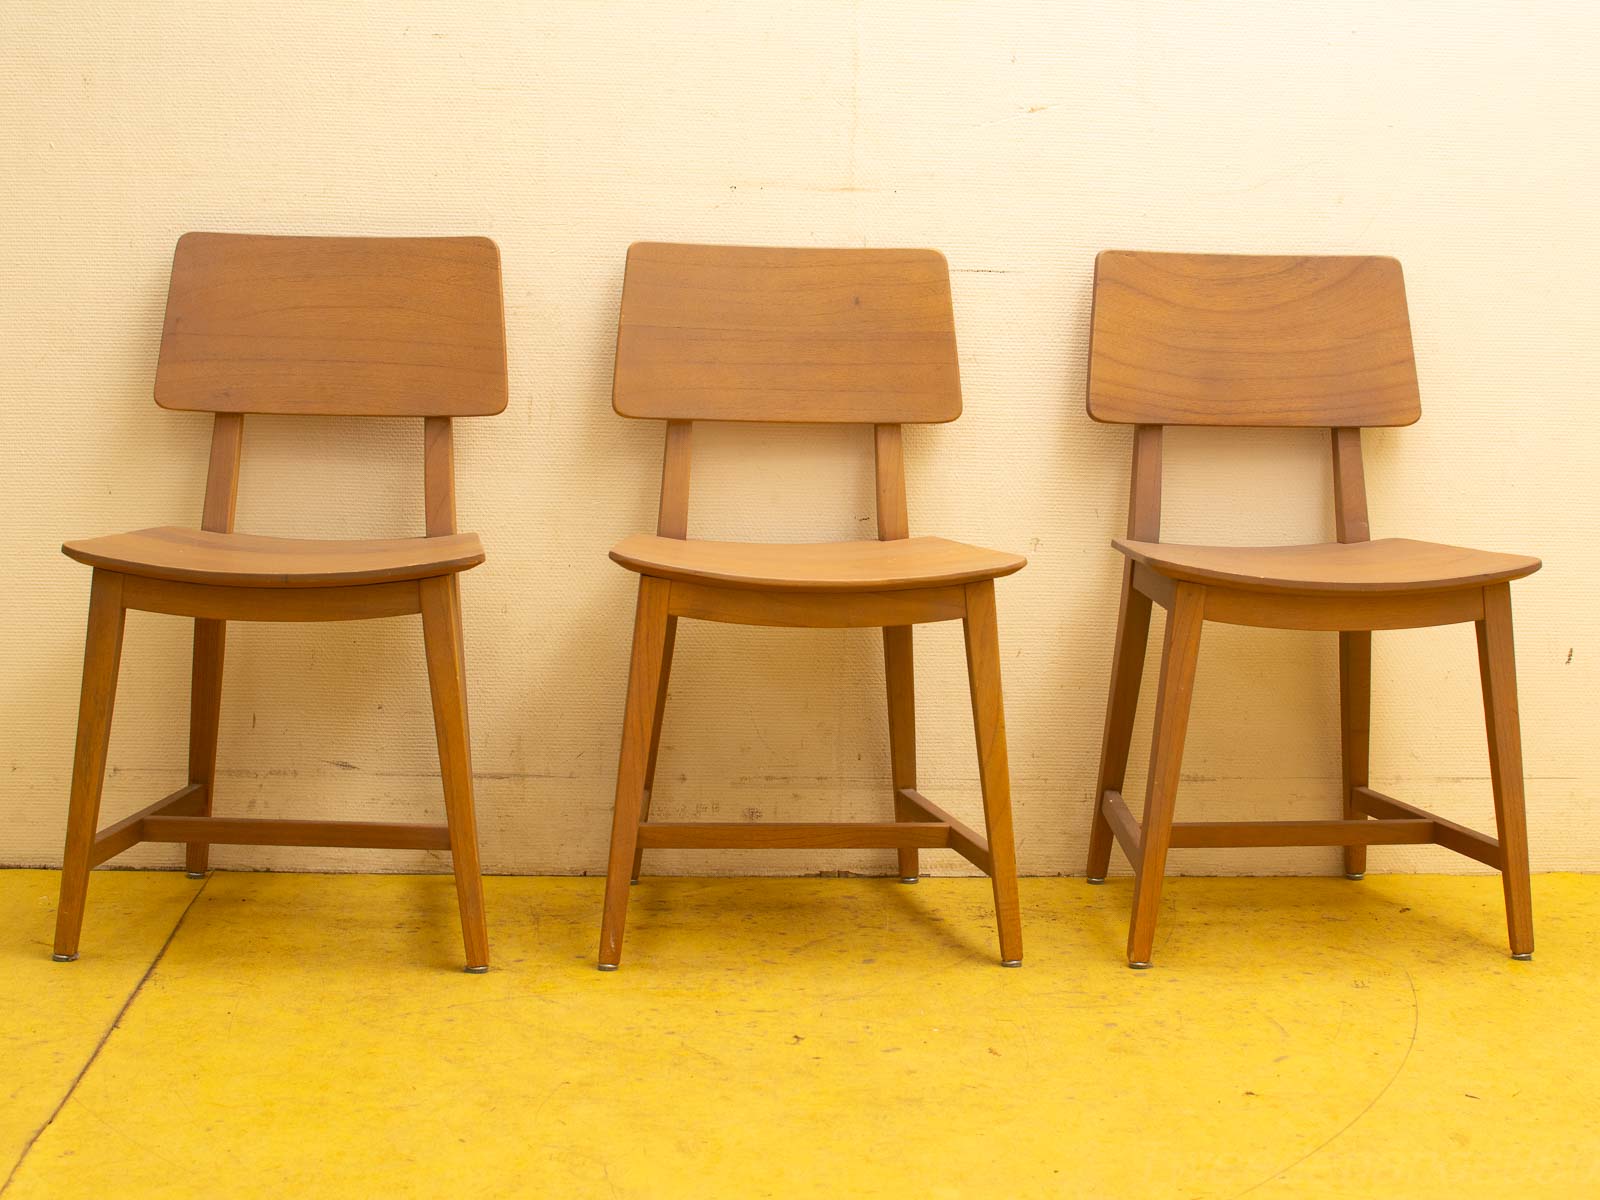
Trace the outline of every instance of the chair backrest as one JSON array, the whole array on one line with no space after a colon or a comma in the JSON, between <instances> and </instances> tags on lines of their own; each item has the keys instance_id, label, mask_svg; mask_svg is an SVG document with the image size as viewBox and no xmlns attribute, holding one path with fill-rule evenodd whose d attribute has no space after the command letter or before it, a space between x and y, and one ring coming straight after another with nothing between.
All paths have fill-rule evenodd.
<instances>
[{"instance_id":1,"label":"chair backrest","mask_svg":"<svg viewBox=\"0 0 1600 1200\"><path fill-rule=\"evenodd\" d=\"M1104 251L1096 259L1087 402L1089 414L1097 421L1157 425L1361 427L1407 425L1420 418L1420 402L1401 267L1393 258L1252 256Z\"/></svg>"},{"instance_id":2,"label":"chair backrest","mask_svg":"<svg viewBox=\"0 0 1600 1200\"><path fill-rule=\"evenodd\" d=\"M498 248L486 237L392 238L302 237L191 233L180 238L175 252L154 395L162 408L234 413L358 415L407 417L490 415L504 410L508 397L502 292Z\"/></svg>"},{"instance_id":3,"label":"chair backrest","mask_svg":"<svg viewBox=\"0 0 1600 1200\"><path fill-rule=\"evenodd\" d=\"M1127 531L1132 538L1155 541L1160 534L1162 427L1171 425L1329 427L1332 435L1336 537L1343 543L1370 537L1360 441L1361 427L1408 425L1420 418L1420 399L1401 267L1393 258L1370 256L1253 256L1104 251L1096 259L1087 392L1087 412L1097 421L1136 424Z\"/></svg>"},{"instance_id":4,"label":"chair backrest","mask_svg":"<svg viewBox=\"0 0 1600 1200\"><path fill-rule=\"evenodd\" d=\"M508 383L499 254L494 242L480 237L403 238L303 237L189 233L180 238L175 252L155 386L155 399L163 408L216 413L202 527L222 533L233 528L245 414L350 415L424 418L425 533L432 536L455 532L452 417L499 414L508 402Z\"/></svg>"},{"instance_id":5,"label":"chair backrest","mask_svg":"<svg viewBox=\"0 0 1600 1200\"><path fill-rule=\"evenodd\" d=\"M612 407L624 417L665 419L668 423L657 534L687 537L692 422L699 420L789 423L849 423L873 426L879 537L908 538L901 424L950 422L962 412L948 264L940 252L923 249L809 249L637 243L628 250L620 312Z\"/></svg>"},{"instance_id":6,"label":"chair backrest","mask_svg":"<svg viewBox=\"0 0 1600 1200\"><path fill-rule=\"evenodd\" d=\"M960 416L961 400L948 267L943 256L932 250L768 248L639 243L628 250L618 335L613 401L619 415L642 418L770 422L858 423L945 422Z\"/></svg>"}]
</instances>

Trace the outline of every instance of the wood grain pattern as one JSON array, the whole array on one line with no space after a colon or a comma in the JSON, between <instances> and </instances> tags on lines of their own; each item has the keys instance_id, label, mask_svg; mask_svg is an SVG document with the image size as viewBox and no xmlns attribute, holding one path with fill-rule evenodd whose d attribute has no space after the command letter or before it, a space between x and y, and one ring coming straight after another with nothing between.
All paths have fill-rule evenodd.
<instances>
[{"instance_id":1,"label":"wood grain pattern","mask_svg":"<svg viewBox=\"0 0 1600 1200\"><path fill-rule=\"evenodd\" d=\"M638 830L639 843L646 848L709 849L845 849L932 848L949 846L949 828L942 824L919 822L821 822L817 823L745 822L640 823Z\"/></svg>"},{"instance_id":2,"label":"wood grain pattern","mask_svg":"<svg viewBox=\"0 0 1600 1200\"><path fill-rule=\"evenodd\" d=\"M193 876L207 870L211 842L451 850L468 971L486 971L488 955L474 811L459 572L484 560L477 536L456 532L453 416L499 412L507 393L497 250L484 239L331 239L192 234L179 240L157 378L157 400L166 407L215 411L201 530L162 527L67 543L63 552L94 567L82 710L58 916L57 958L75 958L89 869L142 840L186 842L186 867ZM240 819L213 816L227 621L335 621L421 614L447 813L446 827L374 823ZM233 531L246 412L423 416L424 538L333 541L240 534ZM123 613L130 608L195 618L187 788L95 834Z\"/></svg>"},{"instance_id":3,"label":"wood grain pattern","mask_svg":"<svg viewBox=\"0 0 1600 1200\"><path fill-rule=\"evenodd\" d=\"M601 970L614 970L620 963L633 867L638 844L645 781L664 654L670 585L664 580L647 577L640 578L624 714L598 963Z\"/></svg>"},{"instance_id":4,"label":"wood grain pattern","mask_svg":"<svg viewBox=\"0 0 1600 1200\"><path fill-rule=\"evenodd\" d=\"M197 617L194 627L190 706L189 781L202 787L199 815L209 816L213 810L226 636L226 621ZM213 434L201 523L201 529L225 535L233 532L242 456L244 414L217 413L213 420ZM192 877L202 876L209 866L209 846L204 842L191 842L186 848L186 872Z\"/></svg>"},{"instance_id":5,"label":"wood grain pattern","mask_svg":"<svg viewBox=\"0 0 1600 1200\"><path fill-rule=\"evenodd\" d=\"M1393 538L1360 542L1261 547L1197 546L1115 539L1112 544L1130 558L1171 578L1224 585L1245 590L1294 594L1356 593L1399 593L1469 588L1522 577L1540 569L1537 558Z\"/></svg>"},{"instance_id":6,"label":"wood grain pattern","mask_svg":"<svg viewBox=\"0 0 1600 1200\"><path fill-rule=\"evenodd\" d=\"M1371 537L1361 447L1361 429L1345 427L1332 429L1333 498L1337 542L1346 543L1366 541Z\"/></svg>"},{"instance_id":7,"label":"wood grain pattern","mask_svg":"<svg viewBox=\"0 0 1600 1200\"><path fill-rule=\"evenodd\" d=\"M95 836L89 858L90 867L97 866L145 839L145 820L153 816L170 815L200 815L205 798L204 786L192 783L99 831Z\"/></svg>"},{"instance_id":8,"label":"wood grain pattern","mask_svg":"<svg viewBox=\"0 0 1600 1200\"><path fill-rule=\"evenodd\" d=\"M1333 632L1351 632L1420 628L1475 621L1482 617L1482 590L1478 588L1439 590L1405 593L1331 593L1319 595L1288 594L1210 586L1206 588L1206 620L1220 623L1253 627ZM1149 569L1139 564L1135 577L1142 580Z\"/></svg>"},{"instance_id":9,"label":"wood grain pattern","mask_svg":"<svg viewBox=\"0 0 1600 1200\"><path fill-rule=\"evenodd\" d=\"M484 561L484 551L476 533L418 538L351 540L280 538L239 533L225 534L168 526L64 543L62 553L89 565L150 578L215 585L260 588L323 588L418 579L464 571Z\"/></svg>"},{"instance_id":10,"label":"wood grain pattern","mask_svg":"<svg viewBox=\"0 0 1600 1200\"><path fill-rule=\"evenodd\" d=\"M96 834L125 626L121 576L97 569L92 579L75 750L53 955L59 962L76 959L86 902L91 855Z\"/></svg>"},{"instance_id":11,"label":"wood grain pattern","mask_svg":"<svg viewBox=\"0 0 1600 1200\"><path fill-rule=\"evenodd\" d=\"M155 387L157 404L172 409L243 413L332 414L399 417L490 415L504 410L508 396L499 249L487 238L413 238L287 237L191 232L180 239L175 253Z\"/></svg>"},{"instance_id":12,"label":"wood grain pattern","mask_svg":"<svg viewBox=\"0 0 1600 1200\"><path fill-rule=\"evenodd\" d=\"M948 269L943 256L932 250L770 248L637 243L628 252L617 344L613 399L616 412L627 417L779 422L944 422L960 416L961 398Z\"/></svg>"},{"instance_id":13,"label":"wood grain pattern","mask_svg":"<svg viewBox=\"0 0 1600 1200\"><path fill-rule=\"evenodd\" d=\"M1360 818L1364 813L1355 800L1355 792L1369 784L1371 704L1371 631L1340 631L1339 636L1340 740L1341 744L1341 794L1344 816L1348 819ZM1365 875L1367 862L1365 846L1348 845L1344 854L1346 876L1354 877Z\"/></svg>"},{"instance_id":14,"label":"wood grain pattern","mask_svg":"<svg viewBox=\"0 0 1600 1200\"><path fill-rule=\"evenodd\" d=\"M953 420L961 407L947 268L941 256L928 251L818 251L640 244L630 249L619 328L613 402L619 415L667 419L657 534L628 537L611 551L613 560L641 575L598 961L604 971L619 965L630 883L638 879L644 848L884 847L896 849L901 879L916 882L920 848L953 848L993 876L1003 959L1013 966L1021 957L992 579L1020 570L1024 558L939 539L909 537L902 422ZM656 762L678 618L803 628L882 628L895 823L677 823L652 820ZM692 421L702 420L854 422L872 426L878 541L798 545L713 542L687 539ZM913 624L964 619L989 839L948 820L927 820L932 805L916 792Z\"/></svg>"},{"instance_id":15,"label":"wood grain pattern","mask_svg":"<svg viewBox=\"0 0 1600 1200\"><path fill-rule=\"evenodd\" d=\"M451 855L466 956L466 970L477 973L487 970L489 958L474 801L465 672L462 656L461 614L453 577L437 577L422 581L419 585L424 644L439 756Z\"/></svg>"},{"instance_id":16,"label":"wood grain pattern","mask_svg":"<svg viewBox=\"0 0 1600 1200\"><path fill-rule=\"evenodd\" d=\"M1205 601L1203 588L1185 582L1178 587L1175 602L1167 620L1160 678L1157 693L1139 863L1127 947L1128 963L1139 968L1150 964L1172 824L1199 650Z\"/></svg>"},{"instance_id":17,"label":"wood grain pattern","mask_svg":"<svg viewBox=\"0 0 1600 1200\"><path fill-rule=\"evenodd\" d=\"M1370 426L1411 424L1420 417L1420 402L1402 274L1397 261L1379 257L1298 257L1104 252L1096 258L1087 408L1094 420L1123 423L1243 426Z\"/></svg>"},{"instance_id":18,"label":"wood grain pattern","mask_svg":"<svg viewBox=\"0 0 1600 1200\"><path fill-rule=\"evenodd\" d=\"M451 844L447 827L442 825L341 821L270 819L153 815L144 820L140 840L156 842L190 842L198 837L215 844L448 850Z\"/></svg>"},{"instance_id":19,"label":"wood grain pattern","mask_svg":"<svg viewBox=\"0 0 1600 1200\"><path fill-rule=\"evenodd\" d=\"M626 538L610 551L610 558L629 569L655 577L712 584L720 587L811 592L881 591L954 585L1006 576L1026 566L1026 558L928 536L894 541L788 544L736 543L668 538L641 534Z\"/></svg>"},{"instance_id":20,"label":"wood grain pattern","mask_svg":"<svg viewBox=\"0 0 1600 1200\"><path fill-rule=\"evenodd\" d=\"M1002 965L1019 966L1022 960L1022 941L1009 777L1008 750L1002 699L1001 662L993 582L988 580L967 585L967 613L963 627L981 787L991 863L990 873L997 919Z\"/></svg>"},{"instance_id":21,"label":"wood grain pattern","mask_svg":"<svg viewBox=\"0 0 1600 1200\"><path fill-rule=\"evenodd\" d=\"M892 627L959 619L965 614L965 593L962 585L869 592L816 593L793 590L757 590L698 584L680 580L671 582L670 610L673 615L718 622L784 628L847 628Z\"/></svg>"},{"instance_id":22,"label":"wood grain pattern","mask_svg":"<svg viewBox=\"0 0 1600 1200\"><path fill-rule=\"evenodd\" d=\"M1368 845L1434 842L1501 869L1513 956L1531 955L1532 935L1508 583L1540 569L1534 558L1403 539L1371 540L1360 426L1409 423L1421 412L1399 264L1376 258L1302 259L1106 252L1097 260L1088 406L1095 419L1135 423L1127 538L1112 541L1126 558L1087 867L1090 882L1104 881L1114 840L1125 849L1137 878L1127 949L1131 966L1149 967L1166 855L1170 847L1338 845L1350 879L1365 875ZM1341 820L1180 824L1172 820L1196 651L1203 622L1339 633ZM1470 622L1476 622L1500 841L1370 790L1371 631ZM1227 547L1160 543L1162 423L1222 425L1326 425L1331 432L1335 543L1269 547ZM1143 827L1121 798L1153 601L1169 611Z\"/></svg>"},{"instance_id":23,"label":"wood grain pattern","mask_svg":"<svg viewBox=\"0 0 1600 1200\"><path fill-rule=\"evenodd\" d=\"M1489 747L1489 763L1502 861L1501 870L1511 954L1519 958L1531 958L1534 948L1519 713L1509 585L1501 584L1484 589L1485 616L1476 626L1482 690Z\"/></svg>"}]
</instances>

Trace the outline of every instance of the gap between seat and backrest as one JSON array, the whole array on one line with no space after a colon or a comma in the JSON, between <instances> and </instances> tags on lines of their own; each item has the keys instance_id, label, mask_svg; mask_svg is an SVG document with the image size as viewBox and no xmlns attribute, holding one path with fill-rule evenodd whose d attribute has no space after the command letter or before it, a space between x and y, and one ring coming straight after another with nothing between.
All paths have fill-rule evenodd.
<instances>
[{"instance_id":1,"label":"gap between seat and backrest","mask_svg":"<svg viewBox=\"0 0 1600 1200\"><path fill-rule=\"evenodd\" d=\"M368 238L189 233L179 239L174 257L155 385L155 401L165 409L216 413L202 527L213 532L232 532L245 414L423 417L426 535L455 533L452 417L499 414L509 401L499 248L483 237Z\"/></svg>"},{"instance_id":2,"label":"gap between seat and backrest","mask_svg":"<svg viewBox=\"0 0 1600 1200\"><path fill-rule=\"evenodd\" d=\"M1261 256L1104 251L1096 259L1087 390L1087 411L1095 421L1136 425L1127 536L1144 542L1160 540L1161 436L1164 425L1328 427L1332 430L1336 531L1340 543L1370 538L1360 447L1361 427L1409 425L1420 418L1420 400L1402 272L1396 259L1376 256Z\"/></svg>"},{"instance_id":3,"label":"gap between seat and backrest","mask_svg":"<svg viewBox=\"0 0 1600 1200\"><path fill-rule=\"evenodd\" d=\"M951 422L962 410L948 264L938 251L919 249L805 249L638 243L628 250L617 344L612 407L621 416L668 421L658 536L686 538L692 421L701 420L779 423L846 423L874 425L879 537L885 541L908 537L901 424Z\"/></svg>"}]
</instances>

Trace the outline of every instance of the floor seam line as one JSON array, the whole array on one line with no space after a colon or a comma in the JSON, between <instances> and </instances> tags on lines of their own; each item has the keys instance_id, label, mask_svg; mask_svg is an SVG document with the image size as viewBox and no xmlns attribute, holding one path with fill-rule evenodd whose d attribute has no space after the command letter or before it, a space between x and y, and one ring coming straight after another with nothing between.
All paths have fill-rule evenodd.
<instances>
[{"instance_id":1,"label":"floor seam line","mask_svg":"<svg viewBox=\"0 0 1600 1200\"><path fill-rule=\"evenodd\" d=\"M164 941L95 1045L88 1058L74 1077L54 1109L29 1138L0 1188L0 1198L7 1193L26 1159L44 1133L58 1117L121 1023L168 950L191 910L209 885L211 878L209 873L184 908Z\"/></svg>"}]
</instances>

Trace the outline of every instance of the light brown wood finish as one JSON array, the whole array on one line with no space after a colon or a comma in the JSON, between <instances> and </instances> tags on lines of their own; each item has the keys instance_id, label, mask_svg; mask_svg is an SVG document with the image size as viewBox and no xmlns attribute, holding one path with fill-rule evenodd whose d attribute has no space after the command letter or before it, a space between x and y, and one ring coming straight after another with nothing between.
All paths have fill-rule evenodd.
<instances>
[{"instance_id":1,"label":"light brown wood finish","mask_svg":"<svg viewBox=\"0 0 1600 1200\"><path fill-rule=\"evenodd\" d=\"M917 768L913 625L882 627L893 802L896 821L918 820L919 808L904 794L917 788ZM874 466L878 538L885 543L909 538L909 514L905 483L903 426L896 424L877 424L874 430ZM898 869L902 883L916 882L920 873L918 848L910 846L898 849Z\"/></svg>"},{"instance_id":2,"label":"light brown wood finish","mask_svg":"<svg viewBox=\"0 0 1600 1200\"><path fill-rule=\"evenodd\" d=\"M947 270L941 256L927 251L805 251L642 245L630 249L619 330L614 406L620 414L668 420L657 533L624 538L610 557L641 575L598 962L607 971L619 964L630 883L638 878L644 848L894 848L902 880L916 881L920 848L952 848L993 877L1002 961L1016 966L1022 952L992 581L1026 565L1021 557L909 534L902 421L944 421L960 415L960 398ZM881 627L883 634L894 823L679 823L652 819L655 770L677 622L682 617L731 623L803 628ZM805 545L720 543L687 538L692 420L848 422L873 427L878 541ZM912 625L956 618L964 621L988 838L979 835L917 793Z\"/></svg>"},{"instance_id":3,"label":"light brown wood finish","mask_svg":"<svg viewBox=\"0 0 1600 1200\"><path fill-rule=\"evenodd\" d=\"M622 416L666 419L780 422L940 422L956 419L962 408L947 263L933 250L800 249L637 243L628 249L614 377L614 408Z\"/></svg>"},{"instance_id":4,"label":"light brown wood finish","mask_svg":"<svg viewBox=\"0 0 1600 1200\"><path fill-rule=\"evenodd\" d=\"M210 816L214 797L226 631L225 620L197 619L194 627L190 717L189 780L203 789L199 813ZM224 535L233 532L243 443L243 413L218 413L213 420L213 434L201 528ZM202 877L209 866L209 845L200 842L186 846L186 871L192 879Z\"/></svg>"},{"instance_id":5,"label":"light brown wood finish","mask_svg":"<svg viewBox=\"0 0 1600 1200\"><path fill-rule=\"evenodd\" d=\"M1501 869L1511 951L1515 958L1530 959L1534 948L1519 717L1509 587L1504 584L1484 589L1485 617L1476 627L1489 748L1489 758L1499 844L1503 858Z\"/></svg>"},{"instance_id":6,"label":"light brown wood finish","mask_svg":"<svg viewBox=\"0 0 1600 1200\"><path fill-rule=\"evenodd\" d=\"M1149 967L1161 892L1197 663L1204 608L1203 589L1182 583L1168 614L1149 761L1146 806L1140 844L1140 855L1127 950L1130 967Z\"/></svg>"},{"instance_id":7,"label":"light brown wood finish","mask_svg":"<svg viewBox=\"0 0 1600 1200\"><path fill-rule=\"evenodd\" d=\"M658 513L657 536L682 539L687 537L693 423L686 421L668 421L664 452L661 491ZM667 618L662 650L662 659L640 810L640 821L649 819L676 637L678 617L674 615ZM631 880L636 883L642 871L644 844L642 838L635 850Z\"/></svg>"},{"instance_id":8,"label":"light brown wood finish","mask_svg":"<svg viewBox=\"0 0 1600 1200\"><path fill-rule=\"evenodd\" d=\"M1149 425L1283 426L1338 427L1408 425L1420 418L1420 403L1403 283L1398 261L1379 257L1296 257L1180 254L1104 251L1096 258L1087 409L1096 421Z\"/></svg>"},{"instance_id":9,"label":"light brown wood finish","mask_svg":"<svg viewBox=\"0 0 1600 1200\"><path fill-rule=\"evenodd\" d=\"M456 531L452 415L499 412L505 405L506 383L497 251L484 239L336 239L187 235L178 245L157 377L157 400L165 407L216 412L201 529L160 528L66 543L64 553L95 568L55 951L58 959L76 958L89 869L142 841L183 842L191 876L206 871L210 843L446 849L452 853L468 971L487 970L488 952L473 805L459 573L484 560L477 536ZM226 623L231 620L328 621L421 615L447 814L446 825L242 819L213 816ZM263 537L233 532L245 412L424 416L424 537L340 542ZM191 617L195 620L188 786L95 833L124 618L128 608Z\"/></svg>"},{"instance_id":10,"label":"light brown wood finish","mask_svg":"<svg viewBox=\"0 0 1600 1200\"><path fill-rule=\"evenodd\" d=\"M190 233L180 238L175 252L155 386L157 403L166 408L212 412L433 417L498 414L506 407L508 392L499 250L488 238L329 238Z\"/></svg>"},{"instance_id":11,"label":"light brown wood finish","mask_svg":"<svg viewBox=\"0 0 1600 1200\"><path fill-rule=\"evenodd\" d=\"M1111 791L1120 795L1124 784L1146 654L1152 605L1150 597L1134 585L1135 563L1124 561L1107 708L1089 841L1087 877L1091 883L1102 883L1107 875L1114 829L1098 799ZM1143 425L1135 427L1127 525L1129 537L1152 540L1159 538L1162 482L1162 426Z\"/></svg>"},{"instance_id":12,"label":"light brown wood finish","mask_svg":"<svg viewBox=\"0 0 1600 1200\"><path fill-rule=\"evenodd\" d=\"M1021 966L1022 943L1010 791L1008 753L1001 690L1001 664L994 593L992 580L967 585L967 610L963 626L981 786L992 867L990 872L999 931L1002 966Z\"/></svg>"},{"instance_id":13,"label":"light brown wood finish","mask_svg":"<svg viewBox=\"0 0 1600 1200\"><path fill-rule=\"evenodd\" d=\"M1341 792L1346 820L1355 820L1364 815L1356 801L1355 790L1368 784L1370 743L1371 631L1340 631L1339 637L1340 708L1341 712ZM1364 542L1370 538L1360 428L1336 427L1331 430L1334 516L1337 542L1344 543ZM1366 845L1349 844L1343 849L1346 877L1356 881L1364 876L1367 860Z\"/></svg>"},{"instance_id":14,"label":"light brown wood finish","mask_svg":"<svg viewBox=\"0 0 1600 1200\"><path fill-rule=\"evenodd\" d=\"M640 534L625 538L611 550L612 559L630 570L662 578L761 591L788 590L807 592L888 591L978 582L1012 574L1026 564L1023 557L932 537L906 538L890 541L789 544L737 543L669 538Z\"/></svg>"},{"instance_id":15,"label":"light brown wood finish","mask_svg":"<svg viewBox=\"0 0 1600 1200\"><path fill-rule=\"evenodd\" d=\"M619 965L635 856L640 835L643 794L664 653L670 583L648 576L640 578L629 674L623 719L621 749L615 795L613 827L607 871L599 964L601 970L614 970Z\"/></svg>"},{"instance_id":16,"label":"light brown wood finish","mask_svg":"<svg viewBox=\"0 0 1600 1200\"><path fill-rule=\"evenodd\" d=\"M1539 569L1538 559L1403 539L1371 540L1359 426L1410 423L1421 413L1399 266L1387 259L1282 259L1107 252L1098 259L1088 389L1092 417L1136 424L1127 538L1112 543L1126 558L1088 863L1091 882L1104 880L1113 840L1127 853L1137 878L1128 947L1130 966L1149 966L1167 850L1187 847L1324 845L1344 847L1346 874L1357 880L1366 872L1368 845L1436 843L1501 871L1512 955L1530 956L1533 940L1508 584ZM1339 632L1342 820L1182 823L1172 819L1201 623L1206 622ZM1372 630L1476 622L1499 840L1372 790L1369 783ZM1254 548L1160 543L1160 423L1216 425L1325 425L1331 429L1336 543ZM1152 601L1170 610L1143 822L1133 816L1122 795Z\"/></svg>"},{"instance_id":17,"label":"light brown wood finish","mask_svg":"<svg viewBox=\"0 0 1600 1200\"><path fill-rule=\"evenodd\" d=\"M125 625L121 576L97 570L92 578L79 713L53 957L58 961L76 960L85 908L91 855L96 834Z\"/></svg>"},{"instance_id":18,"label":"light brown wood finish","mask_svg":"<svg viewBox=\"0 0 1600 1200\"><path fill-rule=\"evenodd\" d=\"M1539 560L1530 557L1394 538L1358 542L1256 547L1200 546L1113 539L1113 545L1134 561L1146 564L1168 578L1276 594L1383 594L1458 590L1521 578L1539 569Z\"/></svg>"},{"instance_id":19,"label":"light brown wood finish","mask_svg":"<svg viewBox=\"0 0 1600 1200\"><path fill-rule=\"evenodd\" d=\"M484 551L476 534L468 533L416 538L345 540L282 538L241 533L219 533L168 526L64 543L63 552L79 562L131 575L220 586L263 588L318 588L426 578L465 570L484 561Z\"/></svg>"}]
</instances>

